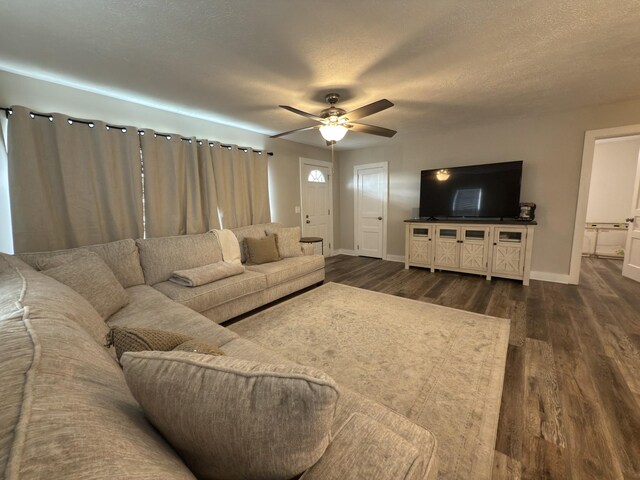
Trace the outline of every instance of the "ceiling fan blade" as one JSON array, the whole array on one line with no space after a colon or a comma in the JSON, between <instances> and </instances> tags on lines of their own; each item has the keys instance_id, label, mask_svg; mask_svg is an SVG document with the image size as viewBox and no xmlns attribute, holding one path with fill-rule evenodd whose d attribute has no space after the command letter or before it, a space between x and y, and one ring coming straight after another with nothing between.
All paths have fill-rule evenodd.
<instances>
[{"instance_id":1,"label":"ceiling fan blade","mask_svg":"<svg viewBox=\"0 0 640 480\"><path fill-rule=\"evenodd\" d=\"M279 105L280 107L289 111L296 114L319 121L323 121L323 118L316 115L305 112L294 107L289 106L285 105Z\"/></svg>"},{"instance_id":2,"label":"ceiling fan blade","mask_svg":"<svg viewBox=\"0 0 640 480\"><path fill-rule=\"evenodd\" d=\"M383 99L372 103L356 109L343 115L345 117L349 119L350 121L359 119L380 112L395 105L387 99Z\"/></svg>"},{"instance_id":3,"label":"ceiling fan blade","mask_svg":"<svg viewBox=\"0 0 640 480\"><path fill-rule=\"evenodd\" d=\"M319 125L316 125L312 126L304 127L285 132L270 136L270 138L277 138L291 134L297 132L318 128L321 126Z\"/></svg>"},{"instance_id":4,"label":"ceiling fan blade","mask_svg":"<svg viewBox=\"0 0 640 480\"><path fill-rule=\"evenodd\" d=\"M352 131L382 136L390 138L394 136L397 132L397 131L377 126L370 125L358 123L353 122L347 125L351 132Z\"/></svg>"}]
</instances>

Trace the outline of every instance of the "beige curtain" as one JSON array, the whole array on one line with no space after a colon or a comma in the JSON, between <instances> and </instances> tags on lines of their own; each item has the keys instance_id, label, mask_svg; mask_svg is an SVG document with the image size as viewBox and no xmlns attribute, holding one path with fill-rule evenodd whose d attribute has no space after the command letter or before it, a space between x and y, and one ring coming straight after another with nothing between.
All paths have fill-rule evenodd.
<instances>
[{"instance_id":1,"label":"beige curtain","mask_svg":"<svg viewBox=\"0 0 640 480\"><path fill-rule=\"evenodd\" d=\"M107 242L125 238L139 238L143 233L142 190L139 140L137 130L131 126L125 129L108 128L104 122L95 121L90 125L69 121L68 116L53 113L50 117L34 116L25 107L13 106L8 125L8 166L14 247L15 252L54 250Z\"/></svg>"},{"instance_id":2,"label":"beige curtain","mask_svg":"<svg viewBox=\"0 0 640 480\"><path fill-rule=\"evenodd\" d=\"M212 142L211 147L221 223L224 228L231 228L270 221L270 208L268 192L267 155L262 155L250 149L245 151L235 146L221 146L216 142Z\"/></svg>"},{"instance_id":3,"label":"beige curtain","mask_svg":"<svg viewBox=\"0 0 640 480\"><path fill-rule=\"evenodd\" d=\"M217 189L215 179L212 154L212 149L209 144L209 141L203 140L198 141L197 153L199 172L200 186L202 193L203 204L205 205L205 213L208 223L208 229L221 229L221 224L219 218L219 209Z\"/></svg>"},{"instance_id":4,"label":"beige curtain","mask_svg":"<svg viewBox=\"0 0 640 480\"><path fill-rule=\"evenodd\" d=\"M268 156L264 153L259 153L250 149L245 153L248 166L250 193L251 224L267 223L271 221L270 210L268 175Z\"/></svg>"},{"instance_id":5,"label":"beige curtain","mask_svg":"<svg viewBox=\"0 0 640 480\"><path fill-rule=\"evenodd\" d=\"M141 145L144 169L145 223L147 237L153 237L201 233L213 228L220 228L217 212L217 198L212 161L208 152L195 138L184 139L177 135L160 135L150 129L146 129L141 139Z\"/></svg>"}]
</instances>

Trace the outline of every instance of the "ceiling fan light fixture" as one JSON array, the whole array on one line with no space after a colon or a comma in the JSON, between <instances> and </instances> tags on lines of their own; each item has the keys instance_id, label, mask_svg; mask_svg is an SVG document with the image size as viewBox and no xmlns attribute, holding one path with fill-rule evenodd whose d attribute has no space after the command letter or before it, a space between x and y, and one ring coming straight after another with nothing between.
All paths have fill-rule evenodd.
<instances>
[{"instance_id":1,"label":"ceiling fan light fixture","mask_svg":"<svg viewBox=\"0 0 640 480\"><path fill-rule=\"evenodd\" d=\"M332 141L336 142L342 140L346 134L348 130L345 126L334 124L324 124L319 129L322 136L326 141Z\"/></svg>"}]
</instances>

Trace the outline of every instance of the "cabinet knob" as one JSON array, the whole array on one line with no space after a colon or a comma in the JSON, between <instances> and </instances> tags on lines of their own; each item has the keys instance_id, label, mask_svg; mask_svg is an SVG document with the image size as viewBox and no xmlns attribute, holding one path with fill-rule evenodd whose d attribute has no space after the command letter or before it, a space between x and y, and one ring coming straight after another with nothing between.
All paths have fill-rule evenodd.
<instances>
[{"instance_id":1,"label":"cabinet knob","mask_svg":"<svg viewBox=\"0 0 640 480\"><path fill-rule=\"evenodd\" d=\"M634 218L632 217L628 218L626 218L625 221L628 222L633 222L634 220Z\"/></svg>"},{"instance_id":2,"label":"cabinet knob","mask_svg":"<svg viewBox=\"0 0 640 480\"><path fill-rule=\"evenodd\" d=\"M376 218L379 220L382 220L382 217L380 216Z\"/></svg>"},{"instance_id":3,"label":"cabinet knob","mask_svg":"<svg viewBox=\"0 0 640 480\"><path fill-rule=\"evenodd\" d=\"M309 224L310 222L310 220L306 220L306 224Z\"/></svg>"}]
</instances>

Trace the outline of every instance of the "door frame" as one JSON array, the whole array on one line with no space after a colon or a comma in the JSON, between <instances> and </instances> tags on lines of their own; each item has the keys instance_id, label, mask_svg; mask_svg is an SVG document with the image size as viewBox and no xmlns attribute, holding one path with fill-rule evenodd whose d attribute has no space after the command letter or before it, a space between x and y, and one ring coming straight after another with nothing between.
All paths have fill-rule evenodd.
<instances>
[{"instance_id":1,"label":"door frame","mask_svg":"<svg viewBox=\"0 0 640 480\"><path fill-rule=\"evenodd\" d=\"M300 202L300 219L301 235L303 232L304 227L303 194L303 181L304 181L302 173L304 164L308 164L315 165L327 168L329 172L327 180L329 191L329 226L328 230L329 234L328 242L324 246L325 257L332 255L334 250L334 230L333 225L334 213L333 190L333 164L330 162L312 159L305 157L299 157L299 180Z\"/></svg>"},{"instance_id":2,"label":"door frame","mask_svg":"<svg viewBox=\"0 0 640 480\"><path fill-rule=\"evenodd\" d=\"M358 171L364 169L383 167L385 194L383 199L382 244L382 260L387 260L387 232L388 210L389 183L388 162L384 162L380 162L367 164L354 165L353 183L354 187L354 247L359 244L359 206L358 183ZM354 250L359 256L359 249L354 248Z\"/></svg>"},{"instance_id":3,"label":"door frame","mask_svg":"<svg viewBox=\"0 0 640 480\"><path fill-rule=\"evenodd\" d=\"M594 153L596 140L620 137L632 136L640 134L640 124L586 131L584 141L579 188L575 219L573 242L569 275L569 284L579 285L580 270L582 255L582 250L590 185L593 165Z\"/></svg>"}]
</instances>

